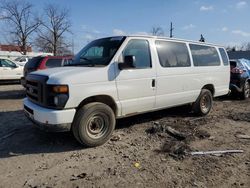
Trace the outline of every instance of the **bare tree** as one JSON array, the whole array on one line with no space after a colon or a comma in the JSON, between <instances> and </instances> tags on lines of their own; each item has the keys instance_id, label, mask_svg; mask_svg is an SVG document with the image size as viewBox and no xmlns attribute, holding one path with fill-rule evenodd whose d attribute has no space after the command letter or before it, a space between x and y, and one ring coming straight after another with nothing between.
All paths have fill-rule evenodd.
<instances>
[{"instance_id":1,"label":"bare tree","mask_svg":"<svg viewBox=\"0 0 250 188\"><path fill-rule=\"evenodd\" d=\"M20 52L25 56L27 52L27 48L30 44L30 38L33 32L39 27L40 23L39 19L36 18L32 12L33 5L27 2L21 1L4 1L6 2L1 2L0 9L2 13L1 17L1 21L2 20L6 22L6 27L8 31L9 35L8 36L11 40L13 44L17 44L20 48Z\"/></svg>"},{"instance_id":2,"label":"bare tree","mask_svg":"<svg viewBox=\"0 0 250 188\"><path fill-rule=\"evenodd\" d=\"M164 36L164 30L160 27L152 27L152 30L151 31L152 35L157 36Z\"/></svg>"},{"instance_id":3,"label":"bare tree","mask_svg":"<svg viewBox=\"0 0 250 188\"><path fill-rule=\"evenodd\" d=\"M71 23L69 19L69 11L65 9L62 9L55 5L49 4L44 9L45 14L43 20L41 24L42 26L38 31L38 36L36 40L36 46L39 48L52 53L55 55L62 54L62 49L66 49L71 45L65 39L65 35L67 32L70 33Z\"/></svg>"},{"instance_id":4,"label":"bare tree","mask_svg":"<svg viewBox=\"0 0 250 188\"><path fill-rule=\"evenodd\" d=\"M249 51L250 49L250 42L244 42L246 43L241 43L243 44L239 45L239 50L244 51Z\"/></svg>"}]
</instances>

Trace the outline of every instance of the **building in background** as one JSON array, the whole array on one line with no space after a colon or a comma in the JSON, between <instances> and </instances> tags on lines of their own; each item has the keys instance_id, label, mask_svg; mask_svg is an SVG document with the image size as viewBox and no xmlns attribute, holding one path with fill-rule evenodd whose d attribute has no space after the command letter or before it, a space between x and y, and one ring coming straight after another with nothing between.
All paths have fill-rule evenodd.
<instances>
[{"instance_id":1,"label":"building in background","mask_svg":"<svg viewBox=\"0 0 250 188\"><path fill-rule=\"evenodd\" d=\"M13 45L8 45L0 44L0 57L8 58L13 60L19 57L22 57L23 56L21 52L20 52L21 50L19 46ZM27 54L24 56L30 58L41 55L54 55L51 53L37 52L33 52L32 49L33 48L29 46L28 48L27 46Z\"/></svg>"}]
</instances>

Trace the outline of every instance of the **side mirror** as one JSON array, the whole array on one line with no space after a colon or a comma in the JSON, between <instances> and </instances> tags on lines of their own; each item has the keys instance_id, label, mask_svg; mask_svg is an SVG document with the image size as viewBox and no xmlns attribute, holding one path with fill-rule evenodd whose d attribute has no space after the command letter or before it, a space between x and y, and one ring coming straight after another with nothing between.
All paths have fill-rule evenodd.
<instances>
[{"instance_id":1,"label":"side mirror","mask_svg":"<svg viewBox=\"0 0 250 188\"><path fill-rule=\"evenodd\" d=\"M124 57L124 62L123 63L119 63L118 66L120 70L126 69L135 68L135 64L134 66L135 60L135 56L131 55L127 56Z\"/></svg>"}]
</instances>

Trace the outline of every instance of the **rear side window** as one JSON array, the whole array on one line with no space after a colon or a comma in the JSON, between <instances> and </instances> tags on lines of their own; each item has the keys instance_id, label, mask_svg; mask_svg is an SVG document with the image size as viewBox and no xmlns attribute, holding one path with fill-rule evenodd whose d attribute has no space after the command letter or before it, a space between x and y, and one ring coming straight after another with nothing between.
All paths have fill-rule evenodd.
<instances>
[{"instance_id":1,"label":"rear side window","mask_svg":"<svg viewBox=\"0 0 250 188\"><path fill-rule=\"evenodd\" d=\"M46 67L50 68L54 67L58 67L62 66L62 59L48 59L46 63Z\"/></svg>"},{"instance_id":2,"label":"rear side window","mask_svg":"<svg viewBox=\"0 0 250 188\"><path fill-rule=\"evenodd\" d=\"M156 41L156 46L159 59L160 63L162 67L187 67L191 65L190 60L190 59L187 47L185 43L174 42L168 41Z\"/></svg>"},{"instance_id":3,"label":"rear side window","mask_svg":"<svg viewBox=\"0 0 250 188\"><path fill-rule=\"evenodd\" d=\"M194 44L189 44L191 51L193 59L194 66L219 66L220 64L220 59L217 51L215 47L206 46Z\"/></svg>"},{"instance_id":4,"label":"rear side window","mask_svg":"<svg viewBox=\"0 0 250 188\"><path fill-rule=\"evenodd\" d=\"M223 62L224 65L228 65L229 63L229 62L226 52L223 48L219 48L219 51L221 55Z\"/></svg>"},{"instance_id":5,"label":"rear side window","mask_svg":"<svg viewBox=\"0 0 250 188\"><path fill-rule=\"evenodd\" d=\"M32 69L33 69L37 68L40 64L41 60L42 62L43 57L35 57L31 59L25 64L25 68Z\"/></svg>"}]
</instances>

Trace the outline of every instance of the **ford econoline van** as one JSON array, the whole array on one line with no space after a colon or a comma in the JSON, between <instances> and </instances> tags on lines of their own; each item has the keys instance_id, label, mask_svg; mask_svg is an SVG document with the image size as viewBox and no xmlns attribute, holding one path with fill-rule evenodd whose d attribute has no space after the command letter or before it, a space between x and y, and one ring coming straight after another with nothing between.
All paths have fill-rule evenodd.
<instances>
[{"instance_id":1,"label":"ford econoline van","mask_svg":"<svg viewBox=\"0 0 250 188\"><path fill-rule=\"evenodd\" d=\"M229 92L230 68L227 54L225 50L222 46L186 40L148 36L118 36L98 39L91 42L82 49L75 57L73 62L65 67L55 68L34 72L26 76L26 84L27 96L24 100L24 110L28 118L41 128L46 130L63 131L72 131L76 139L85 146L97 146L105 143L111 136L116 124L116 119L185 104L193 103L193 111L197 114L203 116L208 114L212 107L214 97L225 95Z\"/></svg>"}]
</instances>

